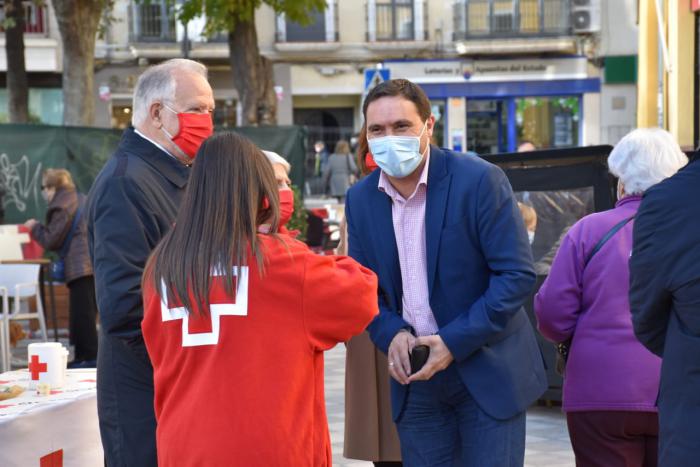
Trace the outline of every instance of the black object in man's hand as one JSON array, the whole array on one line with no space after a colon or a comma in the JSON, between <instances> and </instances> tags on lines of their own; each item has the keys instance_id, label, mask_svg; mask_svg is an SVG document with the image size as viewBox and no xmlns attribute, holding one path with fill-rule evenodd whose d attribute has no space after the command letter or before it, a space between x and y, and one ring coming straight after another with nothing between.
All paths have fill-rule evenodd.
<instances>
[{"instance_id":1,"label":"black object in man's hand","mask_svg":"<svg viewBox=\"0 0 700 467\"><path fill-rule=\"evenodd\" d=\"M416 345L412 350L410 356L411 374L415 374L424 366L428 359L430 351L430 348L426 345Z\"/></svg>"}]
</instances>

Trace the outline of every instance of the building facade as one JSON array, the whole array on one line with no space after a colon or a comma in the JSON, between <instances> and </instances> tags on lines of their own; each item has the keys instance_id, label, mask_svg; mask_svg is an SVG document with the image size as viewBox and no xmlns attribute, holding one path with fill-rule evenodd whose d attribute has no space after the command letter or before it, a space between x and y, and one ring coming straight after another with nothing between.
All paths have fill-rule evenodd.
<instances>
[{"instance_id":1,"label":"building facade","mask_svg":"<svg viewBox=\"0 0 700 467\"><path fill-rule=\"evenodd\" d=\"M697 40L700 35L698 25L700 21L696 16L700 8L699 2L692 0L685 0L658 2L654 0L639 0L639 75L638 94L639 110L637 116L638 127L660 126L670 131L683 149L688 150L696 149L698 142L699 109L698 100L700 93L698 74L700 59L698 55Z\"/></svg>"},{"instance_id":2,"label":"building facade","mask_svg":"<svg viewBox=\"0 0 700 467\"><path fill-rule=\"evenodd\" d=\"M359 9L356 0L337 0L309 27L303 29L277 16L274 43L263 42L262 51L289 72L283 86L292 96L292 123L309 126L313 138L323 139L330 147L338 137L347 137L358 131L362 123L361 104L367 86L384 78L407 78L421 84L430 98L438 123L435 143L457 149L488 153L513 151L526 139L542 149L616 142L635 126L636 100L636 53L637 45L636 2L632 0L456 0L366 0Z\"/></svg>"},{"instance_id":3,"label":"building facade","mask_svg":"<svg viewBox=\"0 0 700 467\"><path fill-rule=\"evenodd\" d=\"M63 117L63 99L61 85L62 75L62 52L60 36L52 7L50 2L37 2L25 1L24 5L25 29L24 39L25 45L25 64L28 76L29 94L29 105L30 119L35 122L61 125ZM4 32L0 27L0 123L8 121L8 100L6 84L7 59L6 61ZM0 25L4 20L4 2L0 0Z\"/></svg>"},{"instance_id":4,"label":"building facade","mask_svg":"<svg viewBox=\"0 0 700 467\"><path fill-rule=\"evenodd\" d=\"M421 84L431 100L438 122L435 143L443 146L486 153L513 151L526 139L542 149L615 142L635 125L636 106L637 0L328 0L326 11L315 14L310 25L302 27L264 5L255 14L261 53L273 61L280 124L306 125L310 141L323 140L330 149L338 139L355 136L362 126L361 104L368 88L385 78L408 78ZM228 61L228 46L225 35L203 37L203 18L191 22L185 27L176 20L176 12L167 0L117 0L112 14L114 18L96 47L96 125L122 128L129 124L134 83L146 66L170 58L188 56L208 65L217 105L215 120L219 126L236 126L240 121L240 108ZM29 18L40 18L33 11L41 11L42 29L26 33L31 92L58 96L50 109L40 107L40 120L60 124L51 112L62 109L60 94L61 46L49 1L41 7L28 0ZM0 53L0 72L4 64L4 49Z\"/></svg>"}]
</instances>

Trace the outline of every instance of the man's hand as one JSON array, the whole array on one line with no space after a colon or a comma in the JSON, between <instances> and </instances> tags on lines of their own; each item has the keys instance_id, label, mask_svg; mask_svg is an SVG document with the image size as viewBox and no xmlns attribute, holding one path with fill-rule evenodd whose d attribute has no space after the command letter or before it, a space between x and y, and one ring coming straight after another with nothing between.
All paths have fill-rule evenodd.
<instances>
[{"instance_id":1,"label":"man's hand","mask_svg":"<svg viewBox=\"0 0 700 467\"><path fill-rule=\"evenodd\" d=\"M36 219L28 219L24 224L25 227L31 231L38 222Z\"/></svg>"},{"instance_id":2,"label":"man's hand","mask_svg":"<svg viewBox=\"0 0 700 467\"><path fill-rule=\"evenodd\" d=\"M427 345L430 349L428 360L422 369L408 378L408 382L430 380L434 374L447 368L454 360L453 356L439 335L432 335L430 336L420 337L415 340L414 345Z\"/></svg>"},{"instance_id":3,"label":"man's hand","mask_svg":"<svg viewBox=\"0 0 700 467\"><path fill-rule=\"evenodd\" d=\"M416 343L416 339L409 331L403 330L398 332L391 342L388 350L389 372L392 377L401 384L405 385L409 383L410 367L410 360L409 355Z\"/></svg>"}]
</instances>

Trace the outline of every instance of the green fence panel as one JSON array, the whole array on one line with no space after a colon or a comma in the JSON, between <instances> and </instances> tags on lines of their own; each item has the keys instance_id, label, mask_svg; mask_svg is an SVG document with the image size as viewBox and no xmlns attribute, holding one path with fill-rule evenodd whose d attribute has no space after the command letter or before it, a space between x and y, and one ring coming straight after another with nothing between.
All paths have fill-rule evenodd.
<instances>
[{"instance_id":1,"label":"green fence panel","mask_svg":"<svg viewBox=\"0 0 700 467\"><path fill-rule=\"evenodd\" d=\"M46 205L41 196L41 173L47 168L65 168L70 171L79 190L87 193L96 175L118 145L123 131L110 129L40 125L23 125L5 124L0 126L0 181L6 192L3 201L6 223L20 223L29 218L43 219ZM285 127L237 128L233 130L246 136L263 149L275 151L289 160L292 165L291 179L294 184L300 187L304 186L304 162L306 155L306 132L302 127L284 126Z\"/></svg>"},{"instance_id":2,"label":"green fence panel","mask_svg":"<svg viewBox=\"0 0 700 467\"><path fill-rule=\"evenodd\" d=\"M300 188L303 194L304 181L305 173L304 166L307 153L307 132L305 128L296 126L280 126L276 127L244 127L233 129L250 139L263 149L276 152L288 160L292 167L290 177L293 184Z\"/></svg>"}]
</instances>

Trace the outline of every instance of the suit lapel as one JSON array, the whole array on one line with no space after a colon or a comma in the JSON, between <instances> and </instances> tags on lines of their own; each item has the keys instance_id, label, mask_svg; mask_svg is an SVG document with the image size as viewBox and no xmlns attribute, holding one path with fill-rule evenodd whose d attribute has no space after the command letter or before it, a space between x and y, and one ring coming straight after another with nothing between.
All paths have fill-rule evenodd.
<instances>
[{"instance_id":1,"label":"suit lapel","mask_svg":"<svg viewBox=\"0 0 700 467\"><path fill-rule=\"evenodd\" d=\"M375 182L373 190L370 190L371 220L373 231L373 243L377 249L377 257L380 258L382 268L385 268L389 275L393 289L391 297L396 310L400 310L401 306L400 299L402 295L402 285L399 260L393 223L391 198L377 189Z\"/></svg>"},{"instance_id":2,"label":"suit lapel","mask_svg":"<svg viewBox=\"0 0 700 467\"><path fill-rule=\"evenodd\" d=\"M427 196L425 220L426 224L426 248L428 285L431 296L436 273L438 253L442 228L447 205L451 176L447 171L447 155L437 147L431 146L427 188Z\"/></svg>"}]
</instances>

